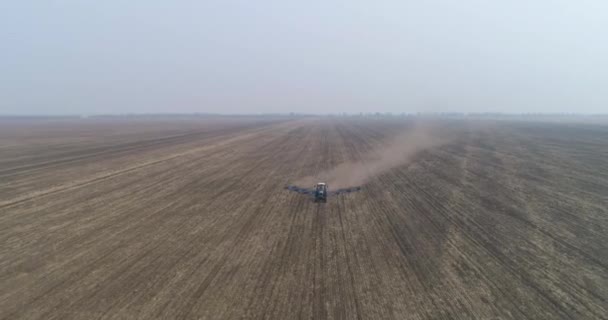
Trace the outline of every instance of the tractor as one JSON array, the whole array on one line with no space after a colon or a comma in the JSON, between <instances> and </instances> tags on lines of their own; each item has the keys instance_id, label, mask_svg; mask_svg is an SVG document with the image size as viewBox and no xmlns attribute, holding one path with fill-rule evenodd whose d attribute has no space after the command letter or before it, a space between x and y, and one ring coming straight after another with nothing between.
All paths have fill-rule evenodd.
<instances>
[{"instance_id":1,"label":"tractor","mask_svg":"<svg viewBox=\"0 0 608 320\"><path fill-rule=\"evenodd\" d=\"M315 202L319 202L326 203L327 201L327 197L328 193L327 191L328 187L326 183L320 182L315 185L314 190L314 200Z\"/></svg>"}]
</instances>

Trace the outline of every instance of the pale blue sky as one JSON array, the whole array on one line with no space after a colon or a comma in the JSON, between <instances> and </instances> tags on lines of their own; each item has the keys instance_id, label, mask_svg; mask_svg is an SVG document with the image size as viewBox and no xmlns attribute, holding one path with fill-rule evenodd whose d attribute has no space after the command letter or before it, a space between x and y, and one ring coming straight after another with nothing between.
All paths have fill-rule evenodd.
<instances>
[{"instance_id":1,"label":"pale blue sky","mask_svg":"<svg viewBox=\"0 0 608 320\"><path fill-rule=\"evenodd\" d=\"M256 113L267 112L297 112L322 113L383 111L387 112L450 111L477 112L561 112L608 113L608 1L519 0L489 1L474 0L388 1L161 1L147 0L115 1L3 0L0 5L0 114L71 114L185 112Z\"/></svg>"}]
</instances>

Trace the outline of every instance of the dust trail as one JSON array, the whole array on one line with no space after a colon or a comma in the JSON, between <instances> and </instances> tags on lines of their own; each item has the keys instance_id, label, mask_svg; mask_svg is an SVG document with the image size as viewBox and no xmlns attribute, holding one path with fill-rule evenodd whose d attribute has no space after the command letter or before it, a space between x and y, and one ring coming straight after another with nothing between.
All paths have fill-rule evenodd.
<instances>
[{"instance_id":1,"label":"dust trail","mask_svg":"<svg viewBox=\"0 0 608 320\"><path fill-rule=\"evenodd\" d=\"M298 180L296 184L300 186L311 186L320 181L325 181L333 189L364 185L369 179L386 172L396 167L408 164L413 160L414 156L425 150L437 147L448 142L449 138L445 134L441 134L436 126L428 123L417 123L411 128L397 135L388 142L382 145L363 157L360 161L343 163L329 170L320 173L313 176L309 176Z\"/></svg>"}]
</instances>

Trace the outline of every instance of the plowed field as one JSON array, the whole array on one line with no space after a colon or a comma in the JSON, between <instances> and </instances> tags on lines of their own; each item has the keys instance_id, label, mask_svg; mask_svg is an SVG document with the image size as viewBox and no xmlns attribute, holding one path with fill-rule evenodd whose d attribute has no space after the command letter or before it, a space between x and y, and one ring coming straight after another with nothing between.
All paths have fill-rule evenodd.
<instances>
[{"instance_id":1,"label":"plowed field","mask_svg":"<svg viewBox=\"0 0 608 320\"><path fill-rule=\"evenodd\" d=\"M304 319L473 319L608 319L608 125L442 120L439 125L450 142L415 154L411 161L369 179L360 192L331 197L326 204L315 204L310 197L285 190L285 185L344 163L361 160L376 147L413 124L411 119L322 118L298 119L248 117L194 120L24 120L0 124L0 319L237 319L241 318Z\"/></svg>"}]
</instances>

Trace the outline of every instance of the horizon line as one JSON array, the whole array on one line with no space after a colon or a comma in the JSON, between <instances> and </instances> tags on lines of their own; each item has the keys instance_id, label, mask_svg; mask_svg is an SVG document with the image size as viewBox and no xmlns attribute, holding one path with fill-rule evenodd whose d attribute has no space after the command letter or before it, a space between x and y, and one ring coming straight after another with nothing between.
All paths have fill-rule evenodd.
<instances>
[{"instance_id":1,"label":"horizon line","mask_svg":"<svg viewBox=\"0 0 608 320\"><path fill-rule=\"evenodd\" d=\"M278 112L244 113L223 113L201 112L179 112L123 113L89 113L43 114L0 114L0 118L81 118L104 117L127 117L150 116L250 116L453 116L513 116L520 117L543 116L580 116L584 117L593 116L608 116L608 113L553 112L527 112L523 113L507 112L456 112L350 112L328 113Z\"/></svg>"}]
</instances>

